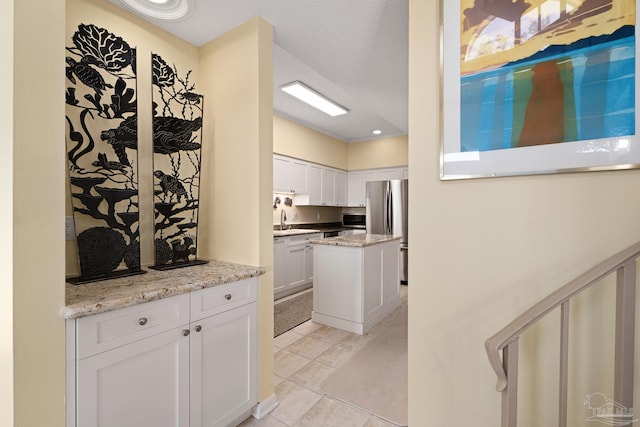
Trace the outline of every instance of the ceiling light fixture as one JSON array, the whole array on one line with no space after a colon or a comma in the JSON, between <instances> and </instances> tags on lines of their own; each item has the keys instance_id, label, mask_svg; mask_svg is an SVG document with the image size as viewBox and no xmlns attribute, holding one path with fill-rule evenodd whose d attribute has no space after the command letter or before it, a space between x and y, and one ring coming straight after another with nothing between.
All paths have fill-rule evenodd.
<instances>
[{"instance_id":1,"label":"ceiling light fixture","mask_svg":"<svg viewBox=\"0 0 640 427\"><path fill-rule=\"evenodd\" d=\"M120 0L120 2L129 8L139 13L153 18L165 20L177 20L186 17L191 11L193 7L193 0Z\"/></svg>"},{"instance_id":2,"label":"ceiling light fixture","mask_svg":"<svg viewBox=\"0 0 640 427\"><path fill-rule=\"evenodd\" d=\"M375 135L379 135L383 132L380 130L374 130L372 133Z\"/></svg>"},{"instance_id":3,"label":"ceiling light fixture","mask_svg":"<svg viewBox=\"0 0 640 427\"><path fill-rule=\"evenodd\" d=\"M281 90L316 108L333 117L346 114L349 110L337 104L299 81L295 81L279 87Z\"/></svg>"}]
</instances>

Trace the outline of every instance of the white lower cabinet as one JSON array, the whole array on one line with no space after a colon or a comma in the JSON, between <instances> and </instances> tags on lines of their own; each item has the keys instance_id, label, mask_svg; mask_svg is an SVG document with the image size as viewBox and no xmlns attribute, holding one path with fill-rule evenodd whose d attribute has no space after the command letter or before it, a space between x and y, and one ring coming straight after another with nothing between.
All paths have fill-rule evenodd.
<instances>
[{"instance_id":1,"label":"white lower cabinet","mask_svg":"<svg viewBox=\"0 0 640 427\"><path fill-rule=\"evenodd\" d=\"M67 321L68 427L138 427L143 426L166 427L226 427L247 418L257 401L257 279L252 278L91 316Z\"/></svg>"},{"instance_id":2,"label":"white lower cabinet","mask_svg":"<svg viewBox=\"0 0 640 427\"><path fill-rule=\"evenodd\" d=\"M77 426L106 426L136 427L145 425L163 427L184 426L189 425L189 338L182 336L179 330L170 330L151 337L77 361Z\"/></svg>"},{"instance_id":3,"label":"white lower cabinet","mask_svg":"<svg viewBox=\"0 0 640 427\"><path fill-rule=\"evenodd\" d=\"M313 282L313 249L308 240L322 238L322 233L313 233L310 234L286 237L280 237L274 238L274 298L279 299L292 294L311 287Z\"/></svg>"}]
</instances>

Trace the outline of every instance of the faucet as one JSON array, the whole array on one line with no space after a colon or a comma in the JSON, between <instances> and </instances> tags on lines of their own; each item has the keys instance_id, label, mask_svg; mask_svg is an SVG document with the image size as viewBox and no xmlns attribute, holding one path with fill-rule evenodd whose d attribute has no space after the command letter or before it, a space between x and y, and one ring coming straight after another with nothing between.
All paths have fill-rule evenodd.
<instances>
[{"instance_id":1,"label":"faucet","mask_svg":"<svg viewBox=\"0 0 640 427\"><path fill-rule=\"evenodd\" d=\"M280 230L284 230L285 228L285 223L287 219L286 217L286 213L284 209L281 210L280 221Z\"/></svg>"}]
</instances>

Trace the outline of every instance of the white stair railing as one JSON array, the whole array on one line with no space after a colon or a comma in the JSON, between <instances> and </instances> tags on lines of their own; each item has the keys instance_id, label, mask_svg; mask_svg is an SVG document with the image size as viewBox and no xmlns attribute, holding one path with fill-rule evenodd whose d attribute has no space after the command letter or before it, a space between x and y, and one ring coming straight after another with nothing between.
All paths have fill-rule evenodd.
<instances>
[{"instance_id":1,"label":"white stair railing","mask_svg":"<svg viewBox=\"0 0 640 427\"><path fill-rule=\"evenodd\" d=\"M561 307L560 334L559 423L559 427L567 427L567 417L569 317L570 299L614 272L617 272L614 388L614 401L626 408L633 408L634 332L635 318L636 261L640 256L640 242L602 262L551 294L533 306L485 342L485 346L490 363L497 376L497 391L502 392L502 427L516 427L517 421L518 347L519 337L530 327L554 309Z\"/></svg>"}]
</instances>

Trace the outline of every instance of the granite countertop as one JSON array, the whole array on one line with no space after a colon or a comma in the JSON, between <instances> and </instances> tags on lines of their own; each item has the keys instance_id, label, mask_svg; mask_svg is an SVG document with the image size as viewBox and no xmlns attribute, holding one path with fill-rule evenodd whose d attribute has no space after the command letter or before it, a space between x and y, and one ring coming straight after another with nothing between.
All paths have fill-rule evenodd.
<instances>
[{"instance_id":1,"label":"granite countertop","mask_svg":"<svg viewBox=\"0 0 640 427\"><path fill-rule=\"evenodd\" d=\"M184 267L171 270L159 271L150 269L144 274L77 285L67 283L65 307L61 311L61 316L67 319L79 318L160 299L201 289L207 288L261 275L267 272L264 268L218 261L211 261L207 264Z\"/></svg>"},{"instance_id":2,"label":"granite countertop","mask_svg":"<svg viewBox=\"0 0 640 427\"><path fill-rule=\"evenodd\" d=\"M284 237L309 234L320 233L325 230L313 229L288 229L286 230L273 230L273 237L275 238L280 237Z\"/></svg>"},{"instance_id":3,"label":"granite countertop","mask_svg":"<svg viewBox=\"0 0 640 427\"><path fill-rule=\"evenodd\" d=\"M373 234L357 234L353 235L348 235L333 237L318 239L313 239L309 241L312 244L350 247L360 247L360 248L393 241L400 241L401 236Z\"/></svg>"}]
</instances>

